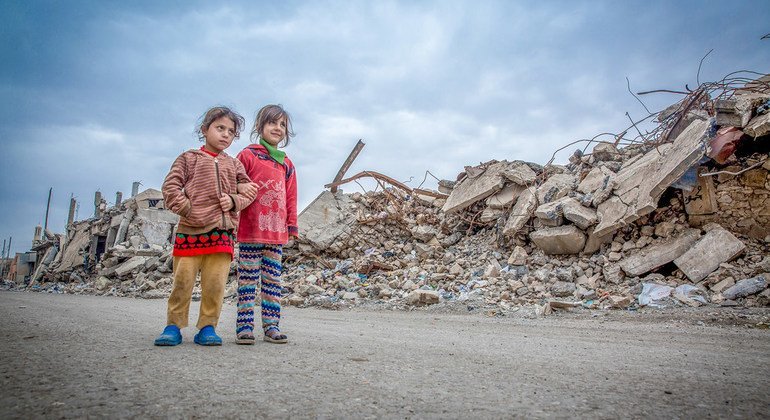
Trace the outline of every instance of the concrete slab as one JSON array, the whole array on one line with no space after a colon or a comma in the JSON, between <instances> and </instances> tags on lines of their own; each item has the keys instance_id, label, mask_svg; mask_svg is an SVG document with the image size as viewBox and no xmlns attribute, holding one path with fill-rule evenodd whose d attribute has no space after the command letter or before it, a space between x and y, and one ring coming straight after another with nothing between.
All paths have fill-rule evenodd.
<instances>
[{"instance_id":1,"label":"concrete slab","mask_svg":"<svg viewBox=\"0 0 770 420\"><path fill-rule=\"evenodd\" d=\"M542 204L558 200L566 195L575 188L576 180L575 176L570 174L555 174L548 178L537 190L538 203Z\"/></svg>"},{"instance_id":2,"label":"concrete slab","mask_svg":"<svg viewBox=\"0 0 770 420\"><path fill-rule=\"evenodd\" d=\"M87 248L89 247L91 242L90 227L89 223L85 222L74 225L74 232L71 239L66 243L61 253L61 258L60 263L54 272L59 273L71 270L82 265L83 265L83 253L87 252Z\"/></svg>"},{"instance_id":3,"label":"concrete slab","mask_svg":"<svg viewBox=\"0 0 770 420\"><path fill-rule=\"evenodd\" d=\"M744 128L744 133L755 138L763 136L770 132L770 112L754 117Z\"/></svg>"},{"instance_id":4,"label":"concrete slab","mask_svg":"<svg viewBox=\"0 0 770 420\"><path fill-rule=\"evenodd\" d=\"M723 228L719 227L710 231L692 246L685 253L674 260L674 262L681 271L693 282L697 282L703 279L718 268L720 264L731 260L740 254L745 250L745 245L731 233Z\"/></svg>"},{"instance_id":5,"label":"concrete slab","mask_svg":"<svg viewBox=\"0 0 770 420\"><path fill-rule=\"evenodd\" d=\"M545 253L550 255L567 254L576 254L582 251L586 242L586 234L576 227L571 225L542 229L531 233L530 238L538 248L542 249Z\"/></svg>"},{"instance_id":6,"label":"concrete slab","mask_svg":"<svg viewBox=\"0 0 770 420\"><path fill-rule=\"evenodd\" d=\"M562 199L548 203L542 204L536 208L534 215L540 220L543 225L553 227L562 225L564 221L563 213L562 209L563 205Z\"/></svg>"},{"instance_id":7,"label":"concrete slab","mask_svg":"<svg viewBox=\"0 0 770 420\"><path fill-rule=\"evenodd\" d=\"M613 232L623 226L654 210L661 195L669 186L683 175L685 171L696 164L704 156L707 140L708 121L695 120L671 143L662 145L647 152L643 157L624 166L617 174L614 196L599 206L598 211L600 222L594 233L600 236ZM625 213L618 214L624 204L626 206Z\"/></svg>"},{"instance_id":8,"label":"concrete slab","mask_svg":"<svg viewBox=\"0 0 770 420\"><path fill-rule=\"evenodd\" d=\"M600 250L602 245L608 243L612 242L614 235L613 233L607 234L603 236L598 236L593 233L589 233L586 242L585 246L582 253L587 254L592 254Z\"/></svg>"},{"instance_id":9,"label":"concrete slab","mask_svg":"<svg viewBox=\"0 0 770 420\"><path fill-rule=\"evenodd\" d=\"M614 181L616 174L606 167L602 166L597 166L592 169L578 185L577 190L585 194L593 194L598 190L612 189L615 185Z\"/></svg>"},{"instance_id":10,"label":"concrete slab","mask_svg":"<svg viewBox=\"0 0 770 420\"><path fill-rule=\"evenodd\" d=\"M596 160L601 161L619 161L623 159L617 148L614 144L605 142L600 142L592 149L592 154Z\"/></svg>"},{"instance_id":11,"label":"concrete slab","mask_svg":"<svg viewBox=\"0 0 770 420\"><path fill-rule=\"evenodd\" d=\"M618 228L622 226L622 222L628 210L628 206L617 196L613 196L606 201L600 204L597 209L597 216L599 221L598 225L594 228L593 235L600 237L610 235L615 232Z\"/></svg>"},{"instance_id":12,"label":"concrete slab","mask_svg":"<svg viewBox=\"0 0 770 420\"><path fill-rule=\"evenodd\" d=\"M507 221L503 229L503 235L507 237L512 237L516 235L532 216L537 206L537 198L534 193L533 188L529 188L522 192L513 208Z\"/></svg>"},{"instance_id":13,"label":"concrete slab","mask_svg":"<svg viewBox=\"0 0 770 420\"><path fill-rule=\"evenodd\" d=\"M562 212L565 218L573 223L581 229L585 230L594 225L598 222L598 217L595 209L589 208L582 205L575 199L571 197L566 197L559 201L562 203Z\"/></svg>"},{"instance_id":14,"label":"concrete slab","mask_svg":"<svg viewBox=\"0 0 770 420\"><path fill-rule=\"evenodd\" d=\"M504 209L512 207L521 193L527 188L516 183L509 183L504 186L502 190L488 198L486 202L487 207L494 209Z\"/></svg>"},{"instance_id":15,"label":"concrete slab","mask_svg":"<svg viewBox=\"0 0 770 420\"><path fill-rule=\"evenodd\" d=\"M676 238L672 238L662 243L646 247L637 253L620 261L619 265L628 276L639 276L649 272L670 262L684 254L700 237L700 231L697 229L687 229L683 234Z\"/></svg>"},{"instance_id":16,"label":"concrete slab","mask_svg":"<svg viewBox=\"0 0 770 420\"><path fill-rule=\"evenodd\" d=\"M522 161L513 161L503 172L503 176L507 179L521 186L531 186L536 182L537 175L527 163Z\"/></svg>"},{"instance_id":17,"label":"concrete slab","mask_svg":"<svg viewBox=\"0 0 770 420\"><path fill-rule=\"evenodd\" d=\"M356 221L350 207L351 203L348 197L341 194L337 196L329 191L324 191L302 211L298 217L299 232L300 240L305 242L317 249L323 249L330 246L339 238L350 234L351 227Z\"/></svg>"},{"instance_id":18,"label":"concrete slab","mask_svg":"<svg viewBox=\"0 0 770 420\"><path fill-rule=\"evenodd\" d=\"M148 258L143 256L134 256L122 264L116 267L114 271L117 276L122 277L131 273L136 268L143 267Z\"/></svg>"},{"instance_id":19,"label":"concrete slab","mask_svg":"<svg viewBox=\"0 0 770 420\"><path fill-rule=\"evenodd\" d=\"M492 164L481 174L475 177L468 177L455 186L448 198L442 209L446 213L450 213L455 211L459 211L470 206L475 203L496 193L502 189L504 184L502 173L508 166L508 162L503 161Z\"/></svg>"}]
</instances>

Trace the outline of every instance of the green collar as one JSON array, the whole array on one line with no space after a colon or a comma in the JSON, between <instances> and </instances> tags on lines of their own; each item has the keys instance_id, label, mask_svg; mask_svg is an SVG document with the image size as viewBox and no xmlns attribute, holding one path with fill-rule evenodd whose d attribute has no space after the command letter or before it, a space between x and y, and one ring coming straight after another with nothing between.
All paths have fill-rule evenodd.
<instances>
[{"instance_id":1,"label":"green collar","mask_svg":"<svg viewBox=\"0 0 770 420\"><path fill-rule=\"evenodd\" d=\"M281 164L283 164L285 159L286 153L273 146L268 143L262 138L260 136L259 140L259 144L266 148L270 156L276 161Z\"/></svg>"}]
</instances>

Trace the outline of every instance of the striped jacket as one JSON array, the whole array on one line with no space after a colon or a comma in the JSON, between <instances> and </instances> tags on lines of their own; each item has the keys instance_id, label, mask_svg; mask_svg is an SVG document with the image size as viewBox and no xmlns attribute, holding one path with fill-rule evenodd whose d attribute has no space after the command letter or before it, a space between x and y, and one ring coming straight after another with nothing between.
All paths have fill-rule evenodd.
<instances>
[{"instance_id":1,"label":"striped jacket","mask_svg":"<svg viewBox=\"0 0 770 420\"><path fill-rule=\"evenodd\" d=\"M198 149L191 149L181 154L174 162L162 185L162 191L166 208L181 216L177 228L177 233L194 234L206 233L215 228L233 230L237 227L238 213L252 202L238 193L236 187L238 183L251 182L243 166L239 161L223 152L214 157ZM222 211L218 198L223 194L229 195L235 204L234 208L226 212Z\"/></svg>"}]
</instances>

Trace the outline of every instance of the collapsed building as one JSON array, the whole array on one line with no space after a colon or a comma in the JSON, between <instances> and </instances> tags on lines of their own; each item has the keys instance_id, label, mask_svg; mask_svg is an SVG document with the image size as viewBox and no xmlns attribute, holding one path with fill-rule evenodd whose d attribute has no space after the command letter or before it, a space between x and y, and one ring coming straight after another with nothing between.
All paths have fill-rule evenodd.
<instances>
[{"instance_id":1,"label":"collapsed building","mask_svg":"<svg viewBox=\"0 0 770 420\"><path fill-rule=\"evenodd\" d=\"M749 80L734 76L715 83L703 83L695 91L679 92L684 98L661 112L649 113L657 125L643 134L636 121L623 132L573 143L582 144L563 165L501 160L465 167L455 180L438 180L438 191L410 187L378 172L366 171L343 180L344 173L363 146L360 141L332 183L299 216L300 238L285 248L284 299L289 305L335 307L371 303L402 307L452 302L508 308L534 304L542 312L571 307L605 308L674 305L770 306L770 159L770 76ZM83 221L70 224L65 235L46 235L34 248L39 258L29 282L16 287L151 298L168 296L172 282L171 238L177 217L163 208L161 193L149 190ZM344 194L338 187L365 177L375 180L376 189ZM235 297L235 267L233 263L226 296Z\"/></svg>"}]
</instances>

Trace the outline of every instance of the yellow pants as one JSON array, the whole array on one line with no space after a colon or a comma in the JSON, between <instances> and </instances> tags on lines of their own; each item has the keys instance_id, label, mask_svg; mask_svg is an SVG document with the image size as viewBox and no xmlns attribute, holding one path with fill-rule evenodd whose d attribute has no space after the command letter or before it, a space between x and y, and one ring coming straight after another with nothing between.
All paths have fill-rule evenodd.
<instances>
[{"instance_id":1,"label":"yellow pants","mask_svg":"<svg viewBox=\"0 0 770 420\"><path fill-rule=\"evenodd\" d=\"M175 325L181 329L188 325L189 310L191 301L192 291L196 281L197 275L200 271L201 293L200 310L197 325L199 329L209 325L216 326L220 317L226 281L228 277L231 258L230 253L216 253L204 255L187 257L174 257L173 262L174 279L173 288L168 300L167 319L167 325Z\"/></svg>"}]
</instances>

